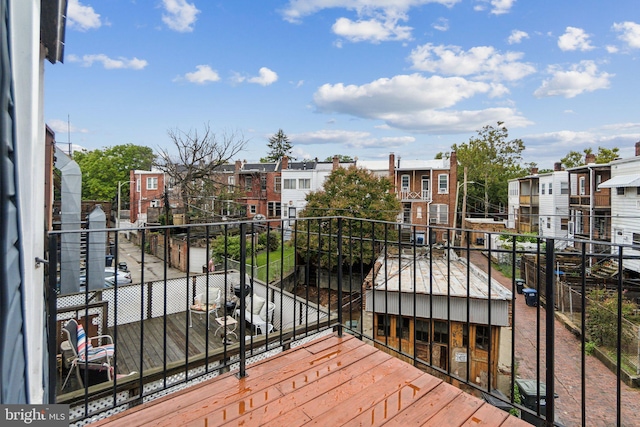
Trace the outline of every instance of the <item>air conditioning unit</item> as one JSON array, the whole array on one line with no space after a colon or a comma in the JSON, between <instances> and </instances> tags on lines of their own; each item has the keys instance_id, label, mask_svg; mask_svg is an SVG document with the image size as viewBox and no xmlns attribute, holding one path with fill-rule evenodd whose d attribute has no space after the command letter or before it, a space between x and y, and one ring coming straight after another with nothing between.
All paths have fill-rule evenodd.
<instances>
[{"instance_id":1,"label":"air conditioning unit","mask_svg":"<svg viewBox=\"0 0 640 427\"><path fill-rule=\"evenodd\" d=\"M429 220L429 224L437 224L437 218L430 218Z\"/></svg>"}]
</instances>

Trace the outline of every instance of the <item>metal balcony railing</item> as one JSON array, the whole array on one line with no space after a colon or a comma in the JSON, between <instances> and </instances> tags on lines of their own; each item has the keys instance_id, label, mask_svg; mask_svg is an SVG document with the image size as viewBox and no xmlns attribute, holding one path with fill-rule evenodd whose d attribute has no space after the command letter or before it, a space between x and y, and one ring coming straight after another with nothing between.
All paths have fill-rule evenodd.
<instances>
[{"instance_id":1,"label":"metal balcony railing","mask_svg":"<svg viewBox=\"0 0 640 427\"><path fill-rule=\"evenodd\" d=\"M291 229L287 220L272 228L255 222L202 224L174 227L149 227L125 231L135 236L139 246L137 253L112 253L115 267L126 257L135 271L133 283L63 292L59 288L60 230L49 234L48 307L49 321L49 401L71 404L71 423L107 416L234 369L242 378L247 365L322 333L349 333L424 370L464 386L465 390L495 396L530 421L553 426L558 414L573 414L576 424L587 425L589 402L599 396L589 396L585 349L598 339L588 320L591 307L586 267L590 258L614 257L620 271L607 290L617 308L608 324L613 327L606 349L614 354L614 359L633 363L634 355L623 354L623 349L633 349L621 309L628 290L623 273L633 251L624 246L615 246L615 254L589 253L590 241L570 241L558 246L554 240L526 236L528 244L522 244L518 236L487 233L484 247L471 246L471 231L413 224L413 231L427 229L426 241L402 241L399 224L341 217L297 219ZM69 319L76 319L90 335L111 335L115 349L111 363L111 382L100 371L80 362L76 371L69 363L73 358L61 330ZM571 400L559 390L565 372L555 363L568 355L556 353L556 311L569 308L577 333L574 361L580 364ZM221 260L213 271L179 271L159 259L189 261L199 253L214 253L222 260L238 257L235 269ZM623 425L623 364L614 362L615 404L606 409L612 424ZM167 244L159 246L163 254L153 254L148 242L157 234L169 242L186 229L186 235L178 236L187 245ZM546 396L559 395L559 399L545 398L543 387L513 393L525 375L534 384L546 384ZM117 249L125 237L115 229L76 231L84 234L107 231ZM564 262L579 266L575 277L559 273ZM260 278L255 273L259 255L263 257L264 271ZM518 275L525 280L529 289L519 296ZM60 388L71 368L68 384ZM464 246L456 245L465 233Z\"/></svg>"}]
</instances>

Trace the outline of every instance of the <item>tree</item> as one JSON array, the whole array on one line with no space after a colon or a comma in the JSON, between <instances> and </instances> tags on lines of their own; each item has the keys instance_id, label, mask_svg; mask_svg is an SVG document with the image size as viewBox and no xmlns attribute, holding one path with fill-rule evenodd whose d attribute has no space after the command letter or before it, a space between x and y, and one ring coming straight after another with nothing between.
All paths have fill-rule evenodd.
<instances>
[{"instance_id":1,"label":"tree","mask_svg":"<svg viewBox=\"0 0 640 427\"><path fill-rule=\"evenodd\" d=\"M584 155L577 151L572 150L564 157L560 161L566 169L585 165L585 156L588 155L593 154L593 149L589 147L583 150ZM615 147L610 149L603 147L598 147L598 151L595 157L595 163L600 164L608 163L619 157L619 148Z\"/></svg>"},{"instance_id":2,"label":"tree","mask_svg":"<svg viewBox=\"0 0 640 427\"><path fill-rule=\"evenodd\" d=\"M168 149L160 148L159 152L157 166L167 174L174 184L174 189L178 191L184 207L187 221L191 207L198 206L203 199L210 198L221 192L226 191L227 183L218 182L212 178L221 165L225 164L244 148L247 142L242 134L234 132L224 132L220 137L211 131L209 124L205 124L201 134L196 129L185 132L178 130L168 130L168 135L177 150L177 154L172 154Z\"/></svg>"},{"instance_id":3,"label":"tree","mask_svg":"<svg viewBox=\"0 0 640 427\"><path fill-rule=\"evenodd\" d=\"M118 192L118 182L127 183L121 187L121 196L124 202L128 202L129 198L128 184L130 177L130 170L140 169L149 170L153 164L155 157L152 148L131 144L126 144L88 151L75 152L73 158L78 164L82 172L82 199L87 200L111 200L115 198Z\"/></svg>"},{"instance_id":4,"label":"tree","mask_svg":"<svg viewBox=\"0 0 640 427\"><path fill-rule=\"evenodd\" d=\"M330 174L324 184L324 189L309 193L306 198L307 205L299 215L303 218L315 218L295 223L298 228L296 247L305 258L309 257L311 264L333 269L337 267L337 242L338 220L334 217L339 216L394 222L401 209L400 203L395 196L391 182L387 178L374 176L370 171L354 166L348 168L338 168ZM343 265L364 263L369 264L373 262L376 252L369 242L373 236L380 238L384 232L385 224L345 219L343 223L344 248L353 243L355 239L364 238L363 252L351 257L347 256L343 257ZM393 241L393 232L386 236Z\"/></svg>"},{"instance_id":5,"label":"tree","mask_svg":"<svg viewBox=\"0 0 640 427\"><path fill-rule=\"evenodd\" d=\"M269 143L267 144L269 149L269 154L265 157L260 159L261 162L275 162L279 161L282 157L286 155L292 160L296 160L296 158L291 156L292 147L293 147L288 138L281 128L277 133L269 139Z\"/></svg>"},{"instance_id":6,"label":"tree","mask_svg":"<svg viewBox=\"0 0 640 427\"><path fill-rule=\"evenodd\" d=\"M351 156L339 154L336 154L336 155L327 157L324 161L327 162L332 162L334 157L335 156L337 156L340 163L341 162L347 163L349 162L353 162L354 160Z\"/></svg>"},{"instance_id":7,"label":"tree","mask_svg":"<svg viewBox=\"0 0 640 427\"><path fill-rule=\"evenodd\" d=\"M496 127L488 125L479 130L477 136L471 137L467 143L452 145L452 151L456 151L460 174L466 166L468 173L468 180L480 184L468 186L468 194L470 198L483 196L485 217L488 217L489 205L506 205L508 200L508 180L521 175L524 171L521 165L522 159L522 153L525 148L523 141L519 139L509 140L508 131L502 122L498 122ZM462 181L462 175L457 180Z\"/></svg>"}]
</instances>

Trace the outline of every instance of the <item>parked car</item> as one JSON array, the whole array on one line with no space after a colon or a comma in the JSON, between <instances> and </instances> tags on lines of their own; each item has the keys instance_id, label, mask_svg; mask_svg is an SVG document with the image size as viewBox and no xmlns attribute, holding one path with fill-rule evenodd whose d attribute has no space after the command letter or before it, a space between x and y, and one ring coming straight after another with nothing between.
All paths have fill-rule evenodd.
<instances>
[{"instance_id":1,"label":"parked car","mask_svg":"<svg viewBox=\"0 0 640 427\"><path fill-rule=\"evenodd\" d=\"M117 281L118 285L127 284L132 283L131 273L118 270L113 267L105 267L105 283L109 283L111 287L115 282L115 276L117 271ZM81 273L80 280L80 286L83 287L86 283L86 273Z\"/></svg>"}]
</instances>

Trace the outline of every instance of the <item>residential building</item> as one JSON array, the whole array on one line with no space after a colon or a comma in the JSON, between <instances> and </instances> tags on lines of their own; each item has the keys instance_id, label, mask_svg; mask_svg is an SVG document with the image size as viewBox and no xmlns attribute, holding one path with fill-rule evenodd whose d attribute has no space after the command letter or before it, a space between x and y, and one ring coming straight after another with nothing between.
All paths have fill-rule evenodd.
<instances>
[{"instance_id":1,"label":"residential building","mask_svg":"<svg viewBox=\"0 0 640 427\"><path fill-rule=\"evenodd\" d=\"M632 255L631 259L627 258L623 261L623 268L629 272L634 272L636 277L640 274L640 258L633 259L640 256L640 223L637 219L640 215L640 142L636 142L635 147L635 156L631 158L619 159L610 162L610 168L611 178L602 182L598 187L601 191L609 191L611 200L611 242L617 245L634 245L623 249L625 255ZM614 253L618 253L618 246L612 246Z\"/></svg>"},{"instance_id":2,"label":"residential building","mask_svg":"<svg viewBox=\"0 0 640 427\"><path fill-rule=\"evenodd\" d=\"M236 185L241 195L237 200L239 203L246 205L246 215L249 218L260 219L278 219L277 225L281 217L281 193L282 189L281 172L281 161L269 163L251 163L236 161L235 167L237 180Z\"/></svg>"},{"instance_id":3,"label":"residential building","mask_svg":"<svg viewBox=\"0 0 640 427\"><path fill-rule=\"evenodd\" d=\"M512 293L496 281L462 259L447 260L444 256L434 257L389 256L379 258L364 285L365 311L373 314L373 335L376 340L386 343L388 347L400 349L410 356L416 356L423 360L429 360L433 366L452 373L457 377L466 379L469 371L469 381L485 387L498 388L498 371L500 347L508 342L501 343L501 329L511 325L511 305ZM508 366L510 361L505 360L503 365ZM509 382L505 380L503 387Z\"/></svg>"},{"instance_id":4,"label":"residential building","mask_svg":"<svg viewBox=\"0 0 640 427\"><path fill-rule=\"evenodd\" d=\"M611 192L609 188L602 187L599 185L611 178L611 167L610 163L602 164L595 164L595 154L586 154L584 165L568 169L569 179L569 213L570 217L568 233L568 237L595 241L610 242L611 238L610 232L611 228ZM609 247L605 245L601 247L596 243L593 248L594 252L608 251Z\"/></svg>"},{"instance_id":5,"label":"residential building","mask_svg":"<svg viewBox=\"0 0 640 427\"><path fill-rule=\"evenodd\" d=\"M407 228L411 225L426 225L438 227L454 227L454 222L457 200L457 160L456 153L452 152L449 159L420 160L407 160L395 157L392 152L389 156L389 176L395 188L396 194L402 205L402 222ZM424 241L426 227L422 227L413 230L416 239ZM435 230L436 241L441 242L447 240L446 230Z\"/></svg>"},{"instance_id":6,"label":"residential building","mask_svg":"<svg viewBox=\"0 0 640 427\"><path fill-rule=\"evenodd\" d=\"M559 238L555 245L561 248L566 247L568 234L569 212L568 208L569 202L569 192L568 171L562 170L561 163L555 163L553 172L541 174L538 176L540 192L539 197L539 235L550 238Z\"/></svg>"},{"instance_id":7,"label":"residential building","mask_svg":"<svg viewBox=\"0 0 640 427\"><path fill-rule=\"evenodd\" d=\"M317 159L312 161L292 162L285 156L282 160L281 180L282 184L282 189L281 196L282 204L281 215L283 219L295 220L306 205L306 197L309 193L322 190L325 181L332 171L340 167L346 168L354 164L353 162L340 162L338 157L334 156L332 162L319 162Z\"/></svg>"},{"instance_id":8,"label":"residential building","mask_svg":"<svg viewBox=\"0 0 640 427\"><path fill-rule=\"evenodd\" d=\"M149 171L143 170L130 170L130 220L132 224L142 225L147 222L147 213L149 208L158 208L164 206L165 180L165 173L159 169L153 168Z\"/></svg>"}]
</instances>

